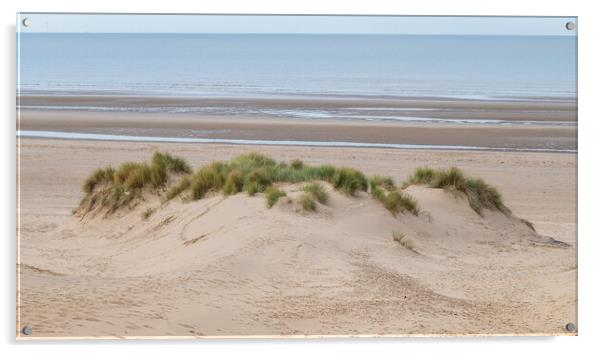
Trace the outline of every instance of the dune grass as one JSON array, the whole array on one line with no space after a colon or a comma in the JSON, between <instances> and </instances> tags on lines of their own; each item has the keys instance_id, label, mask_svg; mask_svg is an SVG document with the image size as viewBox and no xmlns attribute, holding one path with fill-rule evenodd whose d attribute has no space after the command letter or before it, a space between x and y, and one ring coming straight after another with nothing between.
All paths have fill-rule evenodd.
<instances>
[{"instance_id":1,"label":"dune grass","mask_svg":"<svg viewBox=\"0 0 602 353\"><path fill-rule=\"evenodd\" d=\"M324 190L323 186L316 182L312 182L312 183L305 185L302 190L312 195L315 200L322 204L326 204L329 198L329 196L325 189Z\"/></svg>"},{"instance_id":2,"label":"dune grass","mask_svg":"<svg viewBox=\"0 0 602 353\"><path fill-rule=\"evenodd\" d=\"M315 211L317 207L314 196L310 193L308 192L304 192L306 193L303 193L300 199L300 202L304 210L309 211Z\"/></svg>"},{"instance_id":3,"label":"dune grass","mask_svg":"<svg viewBox=\"0 0 602 353\"><path fill-rule=\"evenodd\" d=\"M268 208L272 208L275 203L277 202L280 197L282 197L286 196L286 193L278 188L272 186L267 189L265 195L266 193L266 198L267 206Z\"/></svg>"},{"instance_id":4,"label":"dune grass","mask_svg":"<svg viewBox=\"0 0 602 353\"><path fill-rule=\"evenodd\" d=\"M368 191L368 181L364 174L356 169L344 167L336 170L334 174L329 181L331 182L336 189L340 189L345 193L353 196L358 191Z\"/></svg>"},{"instance_id":5,"label":"dune grass","mask_svg":"<svg viewBox=\"0 0 602 353\"><path fill-rule=\"evenodd\" d=\"M297 159L296 159L291 162L291 167L294 169L302 169L304 165L304 164L301 160Z\"/></svg>"},{"instance_id":6,"label":"dune grass","mask_svg":"<svg viewBox=\"0 0 602 353\"><path fill-rule=\"evenodd\" d=\"M144 187L159 192L166 186L169 174L185 174L190 173L191 169L187 162L180 158L174 157L167 153L155 152L150 162L127 162L122 164L116 169L110 166L95 170L85 181L83 187L85 195L80 204L80 208L87 212L98 206L105 207L111 212L129 203L140 196Z\"/></svg>"},{"instance_id":7,"label":"dune grass","mask_svg":"<svg viewBox=\"0 0 602 353\"><path fill-rule=\"evenodd\" d=\"M233 170L228 173L224 185L224 195L232 195L237 193L241 191L244 185L243 174L238 170Z\"/></svg>"},{"instance_id":8,"label":"dune grass","mask_svg":"<svg viewBox=\"0 0 602 353\"><path fill-rule=\"evenodd\" d=\"M155 152L150 162L125 162L115 169L110 166L95 170L85 181L82 188L85 193L79 208L88 211L98 206L105 207L111 212L142 196L143 190L148 190L162 196L165 202L180 197L185 200L200 200L209 193L219 192L226 196L244 192L251 196L257 193L266 193L267 207L271 208L285 193L273 185L277 183L308 183L303 188L304 193L300 201L305 210L316 210L316 202L324 204L328 202L329 196L324 187L316 181L328 182L337 190L352 197L361 191L369 191L375 199L394 215L407 212L418 216L419 208L415 199L402 190L410 185L420 184L466 194L470 207L481 216L484 209L498 210L508 215L510 211L503 203L499 192L481 179L468 177L458 168L439 170L423 167L419 168L406 180L400 189L390 176L375 175L369 179L359 170L346 167L337 167L330 165L310 166L299 160L294 160L290 163L278 162L266 155L258 153L244 154L224 162L218 161L201 167L194 172L185 160L166 153ZM167 184L171 176L176 176L180 180Z\"/></svg>"},{"instance_id":9,"label":"dune grass","mask_svg":"<svg viewBox=\"0 0 602 353\"><path fill-rule=\"evenodd\" d=\"M392 214L403 213L407 211L414 215L418 215L419 210L415 199L408 195L399 191L393 191L388 193L386 197L381 201L383 204Z\"/></svg>"},{"instance_id":10,"label":"dune grass","mask_svg":"<svg viewBox=\"0 0 602 353\"><path fill-rule=\"evenodd\" d=\"M80 209L90 210L98 206L107 207L110 212L128 204L133 200L141 197L145 190L162 196L164 203L178 197L186 201L200 200L210 194L220 193L226 196L244 192L251 196L260 193L265 193L267 207L270 208L286 193L274 186L279 183L308 183L301 189L305 192L300 200L304 210L316 210L317 203L326 204L330 198L327 191L318 181L330 182L334 189L350 196L356 196L358 192L370 190L375 199L379 201L393 214L408 212L418 215L418 207L416 201L397 187L391 177L383 176L374 176L370 180L359 170L347 167L337 167L330 165L310 166L299 160L294 160L290 163L278 162L266 155L258 153L243 154L228 161L218 161L200 167L194 172L185 160L165 153L156 152L150 162L126 162L115 169L108 167L96 170L87 178L83 186L86 195L80 205Z\"/></svg>"},{"instance_id":11,"label":"dune grass","mask_svg":"<svg viewBox=\"0 0 602 353\"><path fill-rule=\"evenodd\" d=\"M410 185L418 185L423 184L430 185L435 177L436 173L432 168L424 167L419 167L413 172L415 173L405 181L402 186L404 188Z\"/></svg>"},{"instance_id":12,"label":"dune grass","mask_svg":"<svg viewBox=\"0 0 602 353\"><path fill-rule=\"evenodd\" d=\"M414 251L415 251L415 246L411 239L408 238L405 234L400 231L394 231L393 230L392 235L393 240L397 242L409 250Z\"/></svg>"},{"instance_id":13,"label":"dune grass","mask_svg":"<svg viewBox=\"0 0 602 353\"><path fill-rule=\"evenodd\" d=\"M179 195L185 190L189 188L191 184L191 180L190 175L185 175L187 176L182 177L178 183L172 187L168 189L164 196L165 200L168 201L174 198Z\"/></svg>"},{"instance_id":14,"label":"dune grass","mask_svg":"<svg viewBox=\"0 0 602 353\"><path fill-rule=\"evenodd\" d=\"M418 215L419 209L415 199L400 190L399 191L391 177L375 176L370 179L370 188L372 196L383 204L384 207L394 215L401 213L410 212L411 214Z\"/></svg>"},{"instance_id":15,"label":"dune grass","mask_svg":"<svg viewBox=\"0 0 602 353\"><path fill-rule=\"evenodd\" d=\"M379 188L383 188L387 191L394 191L396 188L395 183L392 178L387 176L375 175L370 180L370 185L371 189Z\"/></svg>"},{"instance_id":16,"label":"dune grass","mask_svg":"<svg viewBox=\"0 0 602 353\"><path fill-rule=\"evenodd\" d=\"M114 179L114 169L109 166L105 168L100 168L94 171L85 181L83 187L83 192L89 193L93 191L97 185L111 183Z\"/></svg>"},{"instance_id":17,"label":"dune grass","mask_svg":"<svg viewBox=\"0 0 602 353\"><path fill-rule=\"evenodd\" d=\"M302 187L302 189L304 192L299 200L304 210L309 211L314 211L317 209L317 205L316 201L321 204L326 204L329 198L329 196L327 192L322 185L316 182L312 182Z\"/></svg>"},{"instance_id":18,"label":"dune grass","mask_svg":"<svg viewBox=\"0 0 602 353\"><path fill-rule=\"evenodd\" d=\"M423 167L417 168L413 175L408 178L404 184L404 188L410 185L427 185L433 188L439 188L464 193L467 197L470 207L478 214L482 216L483 209L498 210L507 215L512 212L503 204L501 195L496 188L488 184L480 178L473 178L465 176L461 170L455 167L445 170L434 170L430 168Z\"/></svg>"},{"instance_id":19,"label":"dune grass","mask_svg":"<svg viewBox=\"0 0 602 353\"><path fill-rule=\"evenodd\" d=\"M305 165L302 161L296 160L289 164L282 162L278 163L268 156L257 153L249 153L234 158L227 162L216 162L202 167L190 176L190 180L174 186L167 193L167 199L171 199L183 193L188 193L189 198L193 200L202 199L208 191L221 192L225 195L231 195L243 191L252 196L258 193L262 193L275 183L296 183L320 180L329 182L336 188L348 194L353 195L360 190L367 191L367 179L360 171L349 168L338 168L328 165L314 167Z\"/></svg>"},{"instance_id":20,"label":"dune grass","mask_svg":"<svg viewBox=\"0 0 602 353\"><path fill-rule=\"evenodd\" d=\"M188 174L192 173L192 169L188 163L183 159L179 157L175 157L167 153L154 152L152 159L152 165L157 165L163 166L163 168L170 172Z\"/></svg>"}]
</instances>

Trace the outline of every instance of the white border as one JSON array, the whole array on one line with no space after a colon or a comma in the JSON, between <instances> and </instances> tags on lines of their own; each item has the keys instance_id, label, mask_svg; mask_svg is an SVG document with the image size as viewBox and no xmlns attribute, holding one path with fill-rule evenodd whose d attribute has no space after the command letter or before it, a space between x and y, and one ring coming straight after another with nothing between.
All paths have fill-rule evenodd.
<instances>
[{"instance_id":1,"label":"white border","mask_svg":"<svg viewBox=\"0 0 602 353\"><path fill-rule=\"evenodd\" d=\"M319 352L335 351L362 352L367 350L429 352L439 351L454 352L503 352L519 350L540 350L548 352L567 352L592 350L601 344L595 339L599 329L601 288L600 277L602 242L602 230L599 224L602 197L599 135L602 131L602 115L596 103L601 101L602 93L599 87L602 58L600 51L602 14L597 8L596 1L514 0L481 1L477 0L418 0L414 1L356 0L299 0L295 1L261 0L241 0L197 1L173 0L156 2L115 0L90 1L42 0L5 0L0 2L2 25L2 67L2 92L0 98L3 115L3 158L1 223L6 228L2 235L3 264L2 279L2 316L0 330L7 351L79 352L83 349L95 352L105 351L109 344L128 351L152 352L176 349L183 352L203 350L218 351L296 352L310 349ZM142 12L236 13L373 14L434 15L522 15L579 16L579 289L579 337L492 337L438 338L324 339L304 340L294 339L211 341L96 341L92 343L77 341L62 342L52 341L15 342L15 198L16 171L15 132L15 17L17 11L76 12Z\"/></svg>"}]
</instances>

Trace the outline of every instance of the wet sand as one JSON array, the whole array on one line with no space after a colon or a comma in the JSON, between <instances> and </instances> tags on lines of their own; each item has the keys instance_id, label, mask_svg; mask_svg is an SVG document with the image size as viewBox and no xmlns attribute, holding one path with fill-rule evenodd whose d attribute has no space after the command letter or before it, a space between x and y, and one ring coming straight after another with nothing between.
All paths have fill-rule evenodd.
<instances>
[{"instance_id":1,"label":"wet sand","mask_svg":"<svg viewBox=\"0 0 602 353\"><path fill-rule=\"evenodd\" d=\"M475 124L462 125L452 124L424 124L383 121L364 121L333 119L295 119L289 118L194 115L188 114L101 112L73 111L51 111L22 109L18 123L18 130L33 130L145 136L264 140L308 141L337 141L371 143L462 146L498 148L564 150L577 150L577 126L554 126L504 125L486 126Z\"/></svg>"},{"instance_id":2,"label":"wet sand","mask_svg":"<svg viewBox=\"0 0 602 353\"><path fill-rule=\"evenodd\" d=\"M217 107L226 108L299 110L324 109L364 109L368 113L382 109L392 109L396 112L411 112L412 116L424 116L445 118L524 120L551 121L577 121L577 103L573 100L561 100L542 97L537 100L489 100L418 97L410 98L398 98L376 97L370 99L363 97L316 97L312 96L276 97L206 98L134 96L125 95L21 95L17 102L24 108L64 107L68 108L91 107L110 109L129 108L152 109L185 108L206 108ZM390 115L395 113L385 111L378 114Z\"/></svg>"}]
</instances>

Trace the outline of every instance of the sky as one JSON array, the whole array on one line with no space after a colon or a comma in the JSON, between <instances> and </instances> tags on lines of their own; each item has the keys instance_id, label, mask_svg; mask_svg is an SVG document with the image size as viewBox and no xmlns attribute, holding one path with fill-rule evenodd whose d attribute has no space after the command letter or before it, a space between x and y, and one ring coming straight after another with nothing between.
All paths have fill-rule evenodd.
<instances>
[{"instance_id":1,"label":"sky","mask_svg":"<svg viewBox=\"0 0 602 353\"><path fill-rule=\"evenodd\" d=\"M570 31L565 28L566 23L570 21L577 23L577 19L573 17L478 17L390 16L319 16L245 15L176 15L172 14L160 15L138 14L63 14L17 13L18 28L19 32L80 33L84 32L99 33L249 33L368 34L417 34L492 35L559 35L576 36L577 29ZM25 18L29 19L29 27L22 25Z\"/></svg>"}]
</instances>

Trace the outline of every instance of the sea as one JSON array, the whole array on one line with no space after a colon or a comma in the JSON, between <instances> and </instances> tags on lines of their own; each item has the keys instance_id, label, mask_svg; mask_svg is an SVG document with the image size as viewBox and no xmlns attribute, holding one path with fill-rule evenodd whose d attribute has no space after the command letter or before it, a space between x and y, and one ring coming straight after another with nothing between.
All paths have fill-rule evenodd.
<instances>
[{"instance_id":1,"label":"sea","mask_svg":"<svg viewBox=\"0 0 602 353\"><path fill-rule=\"evenodd\" d=\"M105 94L200 97L288 96L383 97L423 97L495 100L574 100L576 96L576 36L405 35L247 34L179 34L19 33L18 38L18 91L22 94Z\"/></svg>"}]
</instances>

